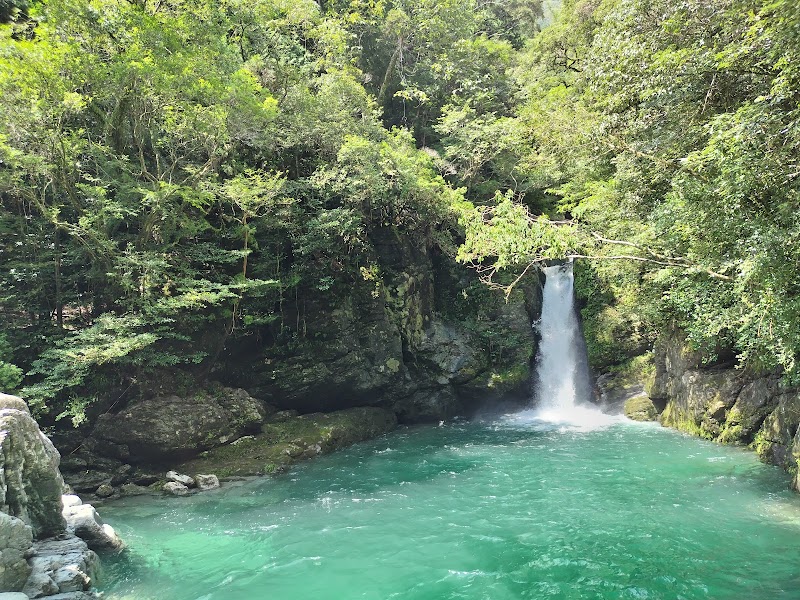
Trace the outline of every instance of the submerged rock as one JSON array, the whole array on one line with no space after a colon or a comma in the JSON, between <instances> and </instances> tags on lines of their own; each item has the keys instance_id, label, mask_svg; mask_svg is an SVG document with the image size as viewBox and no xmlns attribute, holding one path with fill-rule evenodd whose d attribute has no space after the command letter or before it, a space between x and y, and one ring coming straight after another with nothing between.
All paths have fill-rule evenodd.
<instances>
[{"instance_id":1,"label":"submerged rock","mask_svg":"<svg viewBox=\"0 0 800 600\"><path fill-rule=\"evenodd\" d=\"M207 449L228 443L249 432L255 431L266 417L264 405L243 390L211 385L209 389L199 390L188 396L171 395L154 397L136 401L118 414L108 414L100 417L90 439L91 446L102 452L131 463L161 462L166 455L172 458L187 458Z\"/></svg>"}]
</instances>

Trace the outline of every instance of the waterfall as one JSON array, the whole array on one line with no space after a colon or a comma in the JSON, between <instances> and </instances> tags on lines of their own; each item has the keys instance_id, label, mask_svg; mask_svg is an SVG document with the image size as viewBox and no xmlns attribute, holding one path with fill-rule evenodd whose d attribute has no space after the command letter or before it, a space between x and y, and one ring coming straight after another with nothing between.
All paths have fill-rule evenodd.
<instances>
[{"instance_id":1,"label":"waterfall","mask_svg":"<svg viewBox=\"0 0 800 600\"><path fill-rule=\"evenodd\" d=\"M566 264L544 268L545 282L540 328L541 338L537 360L535 387L535 400L540 411L555 411L563 413L582 403L587 403L591 400L592 387L584 341L574 302L574 282L572 262Z\"/></svg>"},{"instance_id":2,"label":"waterfall","mask_svg":"<svg viewBox=\"0 0 800 600\"><path fill-rule=\"evenodd\" d=\"M574 300L574 282L572 262L561 265L544 268L545 280L541 318L538 325L541 336L536 362L532 408L507 417L513 422L526 422L548 429L556 428L564 430L590 430L619 422L621 417L604 414L597 406L591 403L594 388L591 378L583 335Z\"/></svg>"}]
</instances>

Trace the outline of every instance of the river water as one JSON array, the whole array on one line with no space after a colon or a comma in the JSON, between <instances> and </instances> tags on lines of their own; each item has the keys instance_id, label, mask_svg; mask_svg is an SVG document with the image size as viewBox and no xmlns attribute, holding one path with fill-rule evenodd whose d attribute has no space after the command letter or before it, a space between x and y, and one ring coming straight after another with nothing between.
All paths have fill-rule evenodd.
<instances>
[{"instance_id":1,"label":"river water","mask_svg":"<svg viewBox=\"0 0 800 600\"><path fill-rule=\"evenodd\" d=\"M544 598L577 599L657 598L772 599L800 597L800 500L786 489L786 474L759 463L750 451L713 444L654 425L612 419L594 427L544 424L524 416L479 423L457 422L445 426L402 429L377 440L303 464L284 476L253 480L187 498L132 498L104 506L103 515L131 546L126 558L106 563L103 588L108 600L396 599L491 599Z\"/></svg>"},{"instance_id":2,"label":"river water","mask_svg":"<svg viewBox=\"0 0 800 600\"><path fill-rule=\"evenodd\" d=\"M786 490L787 474L758 462L754 454L739 448L721 446L659 427L604 414L590 403L582 338L574 307L572 269L568 264L547 268L533 409L482 421L448 423L438 427L403 428L377 440L305 464L282 476L251 480L187 498L135 498L107 505L102 513L130 545L128 554L106 565L104 585L107 600L368 600L657 599L800 599L800 498Z\"/></svg>"}]
</instances>

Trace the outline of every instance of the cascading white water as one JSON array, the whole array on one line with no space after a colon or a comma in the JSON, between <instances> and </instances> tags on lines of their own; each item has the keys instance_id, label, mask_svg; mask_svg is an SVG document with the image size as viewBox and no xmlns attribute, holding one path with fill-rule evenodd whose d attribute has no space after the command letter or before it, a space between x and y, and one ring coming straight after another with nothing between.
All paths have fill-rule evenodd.
<instances>
[{"instance_id":1,"label":"cascading white water","mask_svg":"<svg viewBox=\"0 0 800 600\"><path fill-rule=\"evenodd\" d=\"M538 326L541 336L537 357L533 400L533 408L507 417L514 422L527 422L547 428L589 430L621 421L620 417L604 414L591 401L592 386L585 354L585 345L574 302L574 282L572 262L561 265L544 268L545 282L541 318Z\"/></svg>"},{"instance_id":2,"label":"cascading white water","mask_svg":"<svg viewBox=\"0 0 800 600\"><path fill-rule=\"evenodd\" d=\"M573 302L573 293L574 280L571 262L565 265L548 267L544 269L546 279L544 288L540 330L541 337L536 370L535 397L540 411L564 411L572 409L576 404L576 388L580 375L577 353L581 334Z\"/></svg>"}]
</instances>

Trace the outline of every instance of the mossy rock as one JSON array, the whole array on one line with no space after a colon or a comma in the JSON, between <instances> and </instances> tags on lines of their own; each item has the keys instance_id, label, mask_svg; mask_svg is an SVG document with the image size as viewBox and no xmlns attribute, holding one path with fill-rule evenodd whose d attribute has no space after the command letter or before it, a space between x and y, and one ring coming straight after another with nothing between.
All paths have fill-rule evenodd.
<instances>
[{"instance_id":1,"label":"mossy rock","mask_svg":"<svg viewBox=\"0 0 800 600\"><path fill-rule=\"evenodd\" d=\"M627 400L624 405L624 413L629 419L637 421L656 421L658 418L658 411L656 407L646 394L642 394L633 397Z\"/></svg>"},{"instance_id":2,"label":"mossy rock","mask_svg":"<svg viewBox=\"0 0 800 600\"><path fill-rule=\"evenodd\" d=\"M189 461L175 467L177 471L185 473L213 473L223 478L238 476L265 475L283 472L294 463L374 438L395 428L397 424L397 417L391 412L377 407L361 407L326 413L290 416L280 421L265 423L260 434L244 437L231 444L212 449Z\"/></svg>"}]
</instances>

